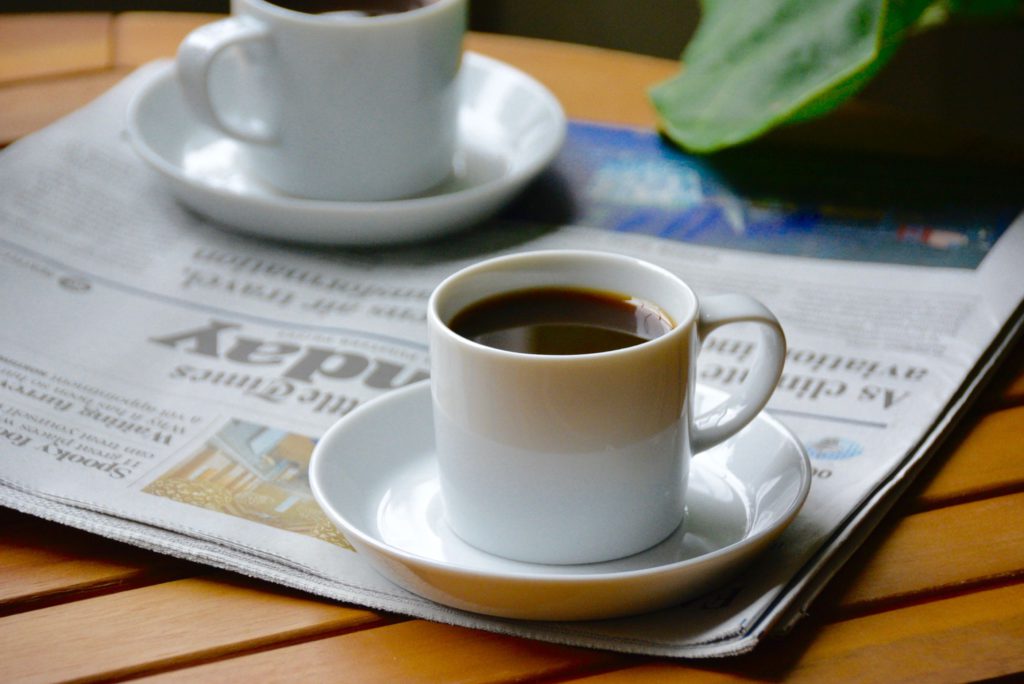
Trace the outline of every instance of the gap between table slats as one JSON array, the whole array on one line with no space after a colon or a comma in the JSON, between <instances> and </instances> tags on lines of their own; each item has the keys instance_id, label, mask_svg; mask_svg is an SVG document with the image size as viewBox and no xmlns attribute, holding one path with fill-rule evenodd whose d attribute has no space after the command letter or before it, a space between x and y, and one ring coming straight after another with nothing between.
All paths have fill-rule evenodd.
<instances>
[{"instance_id":1,"label":"gap between table slats","mask_svg":"<svg viewBox=\"0 0 1024 684\"><path fill-rule=\"evenodd\" d=\"M0 520L0 616L17 613L113 592L155 584L192 575L211 572L208 567L177 560L3 508Z\"/></svg>"},{"instance_id":2,"label":"gap between table slats","mask_svg":"<svg viewBox=\"0 0 1024 684\"><path fill-rule=\"evenodd\" d=\"M27 682L38 681L110 679L205 661L369 628L403 619L358 608L335 604L225 573L213 573L207 576L179 580L67 603L0 618L0 653L4 654L3 675L11 681Z\"/></svg>"},{"instance_id":3,"label":"gap between table slats","mask_svg":"<svg viewBox=\"0 0 1024 684\"><path fill-rule=\"evenodd\" d=\"M815 619L802 624L777 643L767 642L750 655L719 661L676 662L661 660L574 681L578 684L640 684L667 682L701 683L740 680L802 682L953 682L974 681L1012 675L1024 670L1024 650L1018 647L1024 640L1024 582L824 625Z\"/></svg>"},{"instance_id":4,"label":"gap between table slats","mask_svg":"<svg viewBox=\"0 0 1024 684\"><path fill-rule=\"evenodd\" d=\"M922 600L954 591L973 590L1018 577L1022 566L1020 521L1024 503L1024 494L1018 493L928 510L897 519L872 542L842 573L831 604L822 602L820 613L833 620L883 609L909 599ZM89 586L89 560L99 564L101 583L113 576L164 563L165 559L71 530L54 532L55 524L21 518L30 531L18 530L17 514L2 517L4 529L10 534L10 547L32 558L32 543L24 543L34 525L40 526L47 543L39 546L36 561L41 571L58 556L65 556L73 564L66 580L70 599L74 589ZM41 632L49 631L50 618L62 624L81 611L116 615L117 609L96 606L117 606L126 600L134 601L145 592L185 591L179 600L187 604L211 600L207 598L191 600L188 579L185 584L173 582L25 613L25 621L0 620L0 633L23 632L25 625L38 625ZM932 491L943 472L961 459L970 459L975 470L998 474L993 483L1006 476L1002 466L1015 460L1019 469L1024 460L1011 458L1020 448L1002 453L987 447L978 454L969 447L974 431L993 431L998 438L1009 425L1015 424L1017 408L989 415L956 449L951 458L940 466L938 475L924 487L925 493ZM110 676L177 666L267 648L263 641L249 638L220 647L205 648L193 653L180 653L173 657L153 657L91 675ZM302 639L319 639L336 627L331 616L326 624L306 625ZM86 551L93 544L114 546L113 561L110 548L91 555ZM125 568L118 568L118 554L137 555ZM261 637L270 642L297 638L287 630L285 636ZM188 619L198 633L207 631L201 620ZM941 556L950 548L957 549L955 557L944 563ZM996 467L986 467L984 462L995 454ZM256 583L255 593L275 589ZM991 444L994 434L987 434L979 443ZM60 579L47 590L61 592ZM122 633L99 639L105 641L121 639ZM261 597L252 595L253 606L261 606ZM384 619L376 615L365 619L371 623ZM57 617L51 611L67 611ZM987 420L997 427L984 427ZM853 577L843 585L842 577ZM970 486L978 486L976 477Z\"/></svg>"}]
</instances>

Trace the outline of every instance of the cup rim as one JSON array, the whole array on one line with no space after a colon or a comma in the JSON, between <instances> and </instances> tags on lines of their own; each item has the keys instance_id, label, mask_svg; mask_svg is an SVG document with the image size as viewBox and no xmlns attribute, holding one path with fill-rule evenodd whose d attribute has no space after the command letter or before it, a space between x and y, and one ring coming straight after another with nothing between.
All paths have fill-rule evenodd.
<instances>
[{"instance_id":1,"label":"cup rim","mask_svg":"<svg viewBox=\"0 0 1024 684\"><path fill-rule=\"evenodd\" d=\"M274 3L269 0L232 0L231 14L236 15L235 4L253 6L274 17L319 26L347 26L364 28L373 25L383 25L403 23L416 20L425 15L438 13L450 6L466 3L466 0L431 0L424 6L401 12L361 17L339 17L330 15L330 13L314 14L291 9Z\"/></svg>"},{"instance_id":2,"label":"cup rim","mask_svg":"<svg viewBox=\"0 0 1024 684\"><path fill-rule=\"evenodd\" d=\"M588 362L596 359L638 353L658 345L671 344L681 335L687 335L696 322L699 310L699 300L691 287L674 273L649 261L632 256L595 250L554 249L523 252L495 257L470 265L451 274L435 287L430 296L427 307L428 325L453 342L478 352L540 363L559 363ZM540 354L507 350L489 346L463 336L453 330L441 316L438 310L439 301L457 281L494 270L500 270L509 264L536 260L550 261L565 259L590 259L596 262L604 261L608 263L630 264L656 274L673 282L688 299L687 315L680 320L667 311L662 303L655 301L650 302L670 316L674 325L667 333L631 346L599 352L575 354ZM460 310L481 300L477 298L462 306ZM587 284L579 287L592 287Z\"/></svg>"}]
</instances>

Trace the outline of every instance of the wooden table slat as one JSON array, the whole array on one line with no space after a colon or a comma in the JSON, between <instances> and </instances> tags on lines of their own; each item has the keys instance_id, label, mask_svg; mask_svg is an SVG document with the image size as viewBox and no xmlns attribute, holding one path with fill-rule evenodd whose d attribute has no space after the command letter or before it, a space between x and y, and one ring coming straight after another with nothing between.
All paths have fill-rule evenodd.
<instances>
[{"instance_id":1,"label":"wooden table slat","mask_svg":"<svg viewBox=\"0 0 1024 684\"><path fill-rule=\"evenodd\" d=\"M63 14L56 23L50 14L0 15L0 85L29 79L104 69L111 66L110 41L111 15L99 13Z\"/></svg>"},{"instance_id":2,"label":"wooden table slat","mask_svg":"<svg viewBox=\"0 0 1024 684\"><path fill-rule=\"evenodd\" d=\"M921 491L917 502L919 506L929 508L947 505L966 499L1024 490L1024 459L1022 455L1022 436L1024 432L1024 407L1013 407L985 415L970 429L959 444L949 444L946 448L951 450L951 455Z\"/></svg>"},{"instance_id":3,"label":"wooden table slat","mask_svg":"<svg viewBox=\"0 0 1024 684\"><path fill-rule=\"evenodd\" d=\"M566 51L563 44L539 40L528 40L491 34L473 34L466 41L467 49L476 50L516 66L533 76L557 94L569 118L651 128L656 125L656 115L645 94L651 86L679 72L679 64L674 61L575 45L573 51ZM614 96L609 97L610 84L614 84ZM559 69L551 69L551 63L559 63Z\"/></svg>"},{"instance_id":4,"label":"wooden table slat","mask_svg":"<svg viewBox=\"0 0 1024 684\"><path fill-rule=\"evenodd\" d=\"M1024 671L1024 611L1024 584L1015 584L830 624L802 625L783 642L766 643L759 651L727 661L706 661L689 663L657 662L576 680L577 684L644 684L679 680L690 684L742 680L783 680L788 683L815 682L961 682L995 678Z\"/></svg>"},{"instance_id":5,"label":"wooden table slat","mask_svg":"<svg viewBox=\"0 0 1024 684\"><path fill-rule=\"evenodd\" d=\"M225 15L167 12L127 12L114 16L113 21L113 64L124 67L137 67L155 59L173 57L181 40L192 30L204 24L221 19Z\"/></svg>"},{"instance_id":6,"label":"wooden table slat","mask_svg":"<svg viewBox=\"0 0 1024 684\"><path fill-rule=\"evenodd\" d=\"M869 543L840 575L833 593L841 588L841 593L837 598L821 600L814 610L863 611L913 596L946 591L986 582L1024 575L1024 492L929 511L908 516L882 533L880 541Z\"/></svg>"},{"instance_id":7,"label":"wooden table slat","mask_svg":"<svg viewBox=\"0 0 1024 684\"><path fill-rule=\"evenodd\" d=\"M164 581L198 571L199 566L107 539L55 523L32 518L23 514L15 514L5 523L0 544L0 614L32 609L60 600L66 602L101 592L111 592Z\"/></svg>"},{"instance_id":8,"label":"wooden table slat","mask_svg":"<svg viewBox=\"0 0 1024 684\"><path fill-rule=\"evenodd\" d=\"M342 681L371 683L433 684L444 681L466 684L490 682L546 681L584 674L617 663L622 657L599 651L567 647L417 620L286 647L269 653L257 653L154 677L145 681L259 681L264 683L306 681Z\"/></svg>"},{"instance_id":9,"label":"wooden table slat","mask_svg":"<svg viewBox=\"0 0 1024 684\"><path fill-rule=\"evenodd\" d=\"M73 602L0 618L0 651L3 655L3 677L8 681L46 681L123 676L203 660L305 638L380 624L390 618L365 610L342 606L221 573L206 578L190 578ZM63 639L59 648L53 648L56 627L75 638Z\"/></svg>"},{"instance_id":10,"label":"wooden table slat","mask_svg":"<svg viewBox=\"0 0 1024 684\"><path fill-rule=\"evenodd\" d=\"M0 89L0 146L6 145L55 121L83 106L102 94L129 73L127 69L115 69L66 77L59 80L44 80L20 82Z\"/></svg>"}]
</instances>

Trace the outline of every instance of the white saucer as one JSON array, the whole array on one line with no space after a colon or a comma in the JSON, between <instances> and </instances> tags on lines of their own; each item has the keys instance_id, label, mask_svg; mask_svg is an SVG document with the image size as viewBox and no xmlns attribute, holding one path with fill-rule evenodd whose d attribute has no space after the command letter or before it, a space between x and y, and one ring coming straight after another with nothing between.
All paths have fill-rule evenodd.
<instances>
[{"instance_id":1,"label":"white saucer","mask_svg":"<svg viewBox=\"0 0 1024 684\"><path fill-rule=\"evenodd\" d=\"M738 436L696 457L691 470L685 523L669 539L649 550L621 560L584 565L541 565L516 562L484 553L458 539L444 523L434 453L429 381L394 391L363 406L333 425L315 447L310 466L311 489L322 508L364 558L383 576L411 592L454 608L503 617L540 620L600 619L645 612L677 604L723 583L783 531L797 513L808 493L812 471L802 446L783 425L763 414ZM721 394L714 389L698 387L697 402L719 403Z\"/></svg>"},{"instance_id":2,"label":"white saucer","mask_svg":"<svg viewBox=\"0 0 1024 684\"><path fill-rule=\"evenodd\" d=\"M521 71L495 60L468 51L464 56L459 119L459 142L452 179L422 197L380 202L339 202L310 200L283 194L249 176L238 162L242 150L238 143L197 122L183 102L176 80L175 67L171 62L132 99L128 113L128 134L138 154L164 177L180 201L211 219L246 232L280 239L351 245L372 245L435 237L479 222L497 211L552 161L564 141L567 120L559 103L546 88Z\"/></svg>"}]
</instances>

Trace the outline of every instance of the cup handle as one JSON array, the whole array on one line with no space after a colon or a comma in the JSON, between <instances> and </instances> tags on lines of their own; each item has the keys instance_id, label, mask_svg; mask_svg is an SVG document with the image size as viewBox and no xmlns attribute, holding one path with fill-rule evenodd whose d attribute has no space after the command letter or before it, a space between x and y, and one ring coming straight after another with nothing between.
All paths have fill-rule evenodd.
<instances>
[{"instance_id":1,"label":"cup handle","mask_svg":"<svg viewBox=\"0 0 1024 684\"><path fill-rule=\"evenodd\" d=\"M177 54L177 73L184 97L193 112L201 122L220 131L229 136L247 142L266 144L274 142L276 136L268 123L257 118L250 119L245 126L238 125L220 115L213 104L210 91L210 71L216 59L228 48L248 43L267 40L270 36L266 26L253 18L243 17L229 17L200 27L189 33L179 47Z\"/></svg>"},{"instance_id":2,"label":"cup handle","mask_svg":"<svg viewBox=\"0 0 1024 684\"><path fill-rule=\"evenodd\" d=\"M762 331L762 341L752 369L737 391L721 404L695 418L691 431L691 443L694 454L726 440L747 425L766 405L781 378L786 352L786 339L777 318L762 304L752 297L736 294L725 294L701 298L697 330L698 337L702 343L712 331L722 326L735 323L757 323Z\"/></svg>"}]
</instances>

